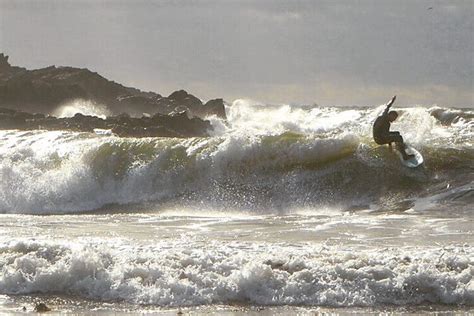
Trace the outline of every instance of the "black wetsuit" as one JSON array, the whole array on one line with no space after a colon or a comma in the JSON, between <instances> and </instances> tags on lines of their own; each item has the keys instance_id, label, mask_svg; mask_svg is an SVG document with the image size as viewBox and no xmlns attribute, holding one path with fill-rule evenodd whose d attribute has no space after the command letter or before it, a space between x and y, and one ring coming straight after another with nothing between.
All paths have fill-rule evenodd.
<instances>
[{"instance_id":1,"label":"black wetsuit","mask_svg":"<svg viewBox=\"0 0 474 316\"><path fill-rule=\"evenodd\" d=\"M376 143L380 145L385 144L389 144L393 142L398 143L403 143L403 139L399 132L389 132L390 127L390 123L388 115L389 107L387 107L383 113L383 114L378 117L375 121L373 125L373 137Z\"/></svg>"}]
</instances>

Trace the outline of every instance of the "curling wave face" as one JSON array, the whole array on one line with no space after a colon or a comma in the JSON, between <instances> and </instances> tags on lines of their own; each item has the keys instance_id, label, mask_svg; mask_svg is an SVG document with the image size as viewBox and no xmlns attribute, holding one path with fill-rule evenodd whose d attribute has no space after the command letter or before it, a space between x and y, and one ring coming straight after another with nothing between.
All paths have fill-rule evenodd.
<instances>
[{"instance_id":1,"label":"curling wave face","mask_svg":"<svg viewBox=\"0 0 474 316\"><path fill-rule=\"evenodd\" d=\"M351 208L375 204L381 208L395 201L403 207L437 203L458 203L468 205L474 201L472 175L474 125L473 112L468 110L417 107L401 109L399 118L391 129L400 130L406 141L423 153L426 162L424 167L416 170L406 168L384 147L375 146L371 137L371 124L382 109L280 106L261 106L245 100L237 100L227 108L228 122L210 117L214 129L212 137L185 139L161 138L120 138L104 133L90 134L84 133L37 131L0 131L0 212L39 214L80 212L111 208L115 205L132 205L138 207L157 205L165 201L182 205L195 203L248 210L279 210L290 206L305 207L316 205L336 204Z\"/></svg>"}]
</instances>

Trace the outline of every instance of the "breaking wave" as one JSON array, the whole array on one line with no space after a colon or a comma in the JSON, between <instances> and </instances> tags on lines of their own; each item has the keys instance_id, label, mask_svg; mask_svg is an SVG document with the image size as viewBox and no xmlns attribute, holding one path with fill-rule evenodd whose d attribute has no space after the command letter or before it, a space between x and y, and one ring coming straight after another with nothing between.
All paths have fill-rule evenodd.
<instances>
[{"instance_id":1,"label":"breaking wave","mask_svg":"<svg viewBox=\"0 0 474 316\"><path fill-rule=\"evenodd\" d=\"M242 99L227 108L228 122L214 117L210 118L214 128L213 137L184 139L164 138L119 138L105 133L99 134L41 131L0 131L0 212L38 214L80 212L111 208L115 205L134 205L138 207L154 207L165 201L178 204L195 203L254 210L279 210L286 207L337 204L352 207L375 204L382 207L394 199L413 206L417 199L438 196L443 203L472 203L474 198L472 176L474 120L472 111L453 109L415 107L401 109L399 118L393 126L393 130L400 130L405 139L422 153L426 164L418 169L406 169L387 148L375 146L371 137L371 124L382 109L283 106L261 106Z\"/></svg>"}]
</instances>

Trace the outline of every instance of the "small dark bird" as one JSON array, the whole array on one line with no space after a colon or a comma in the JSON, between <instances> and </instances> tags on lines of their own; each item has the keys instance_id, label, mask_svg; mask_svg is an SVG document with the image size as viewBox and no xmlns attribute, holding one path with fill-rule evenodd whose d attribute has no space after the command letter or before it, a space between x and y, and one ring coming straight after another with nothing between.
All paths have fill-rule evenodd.
<instances>
[{"instance_id":1,"label":"small dark bird","mask_svg":"<svg viewBox=\"0 0 474 316\"><path fill-rule=\"evenodd\" d=\"M433 8L434 7L430 7L426 10L432 10Z\"/></svg>"}]
</instances>

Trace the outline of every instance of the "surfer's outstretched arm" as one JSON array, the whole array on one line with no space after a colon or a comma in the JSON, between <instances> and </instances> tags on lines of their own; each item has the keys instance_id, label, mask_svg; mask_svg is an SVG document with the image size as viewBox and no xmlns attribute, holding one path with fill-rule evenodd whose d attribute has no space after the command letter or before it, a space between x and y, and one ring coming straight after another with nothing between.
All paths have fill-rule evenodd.
<instances>
[{"instance_id":1,"label":"surfer's outstretched arm","mask_svg":"<svg viewBox=\"0 0 474 316\"><path fill-rule=\"evenodd\" d=\"M393 96L391 100L386 104L386 108L383 114L384 115L388 114L390 107L392 106L396 99L396 96Z\"/></svg>"}]
</instances>

